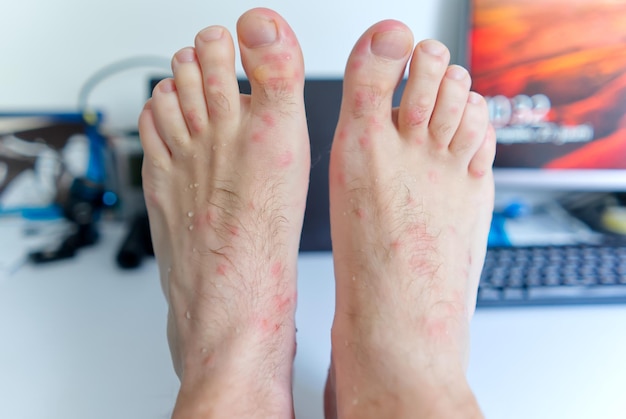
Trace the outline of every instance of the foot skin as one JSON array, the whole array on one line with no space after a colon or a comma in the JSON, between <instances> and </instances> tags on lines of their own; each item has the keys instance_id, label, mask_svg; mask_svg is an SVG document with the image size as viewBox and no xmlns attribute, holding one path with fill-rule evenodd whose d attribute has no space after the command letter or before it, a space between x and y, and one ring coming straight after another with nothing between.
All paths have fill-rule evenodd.
<instances>
[{"instance_id":1,"label":"foot skin","mask_svg":"<svg viewBox=\"0 0 626 419\"><path fill-rule=\"evenodd\" d=\"M332 364L326 391L327 416L344 418L417 417L468 417L481 416L465 378L469 341L469 321L473 314L477 287L484 257L493 204L493 178L491 168L495 151L495 135L489 124L486 103L480 95L470 91L471 80L465 68L449 65L449 52L442 44L431 40L421 42L413 49L413 38L408 28L397 21L384 21L370 28L357 43L348 61L344 84L344 97L331 155L330 174L331 222L336 280L336 311L332 332ZM399 109L392 109L392 95L413 50L409 76Z\"/></svg>"},{"instance_id":2,"label":"foot skin","mask_svg":"<svg viewBox=\"0 0 626 419\"><path fill-rule=\"evenodd\" d=\"M237 30L242 62L252 86L252 95L240 95L234 67L235 55L232 37L224 27L208 27L197 35L194 47L180 50L172 60L173 78L160 82L140 117L141 142L144 148L143 185L163 290L169 304L168 338L175 368L181 380L181 387L173 417L292 417L291 379L295 345L296 263L308 184L310 158L303 99L304 71L301 51L293 32L281 17L268 9L253 9L238 20Z\"/></svg>"}]
</instances>

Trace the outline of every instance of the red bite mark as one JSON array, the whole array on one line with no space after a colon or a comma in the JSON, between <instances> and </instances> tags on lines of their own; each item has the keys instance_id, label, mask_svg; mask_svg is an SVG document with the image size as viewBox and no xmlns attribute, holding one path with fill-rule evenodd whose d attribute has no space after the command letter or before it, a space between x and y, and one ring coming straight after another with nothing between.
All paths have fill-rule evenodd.
<instances>
[{"instance_id":1,"label":"red bite mark","mask_svg":"<svg viewBox=\"0 0 626 419\"><path fill-rule=\"evenodd\" d=\"M252 141L256 143L260 143L264 142L265 138L265 137L262 133L258 132L254 132L251 137Z\"/></svg>"},{"instance_id":2,"label":"red bite mark","mask_svg":"<svg viewBox=\"0 0 626 419\"><path fill-rule=\"evenodd\" d=\"M439 175L437 171L435 170L429 170L428 174L428 178L431 183L434 184L438 184L439 182Z\"/></svg>"},{"instance_id":3,"label":"red bite mark","mask_svg":"<svg viewBox=\"0 0 626 419\"><path fill-rule=\"evenodd\" d=\"M269 63L280 66L280 68L284 68L285 64L290 62L292 59L291 53L287 52L280 53L270 54L265 54L263 58L264 62Z\"/></svg>"},{"instance_id":4,"label":"red bite mark","mask_svg":"<svg viewBox=\"0 0 626 419\"><path fill-rule=\"evenodd\" d=\"M351 70L356 71L363 67L363 61L359 59L353 59L350 64L350 66Z\"/></svg>"},{"instance_id":5,"label":"red bite mark","mask_svg":"<svg viewBox=\"0 0 626 419\"><path fill-rule=\"evenodd\" d=\"M284 269L283 264L280 262L276 262L270 267L270 272L273 278L278 278L283 275Z\"/></svg>"},{"instance_id":6,"label":"red bite mark","mask_svg":"<svg viewBox=\"0 0 626 419\"><path fill-rule=\"evenodd\" d=\"M279 167L282 168L286 168L290 166L293 161L293 153L290 151L286 151L278 156L278 160L277 162Z\"/></svg>"},{"instance_id":7,"label":"red bite mark","mask_svg":"<svg viewBox=\"0 0 626 419\"><path fill-rule=\"evenodd\" d=\"M407 112L406 117L406 121L407 125L412 126L412 127L421 125L428 121L428 115L427 110L423 107L418 106L414 106Z\"/></svg>"},{"instance_id":8,"label":"red bite mark","mask_svg":"<svg viewBox=\"0 0 626 419\"><path fill-rule=\"evenodd\" d=\"M276 121L274 117L271 113L267 112L261 116L262 121L268 126L271 127L275 127L276 125Z\"/></svg>"},{"instance_id":9,"label":"red bite mark","mask_svg":"<svg viewBox=\"0 0 626 419\"><path fill-rule=\"evenodd\" d=\"M227 269L226 265L222 264L219 264L217 267L216 272L218 275L225 276L227 271Z\"/></svg>"},{"instance_id":10,"label":"red bite mark","mask_svg":"<svg viewBox=\"0 0 626 419\"><path fill-rule=\"evenodd\" d=\"M403 242L399 240L395 240L391 242L390 246L392 250L397 251L401 249L403 247L402 243Z\"/></svg>"},{"instance_id":11,"label":"red bite mark","mask_svg":"<svg viewBox=\"0 0 626 419\"><path fill-rule=\"evenodd\" d=\"M370 146L371 142L370 138L367 136L363 136L358 139L359 143L362 148L367 148Z\"/></svg>"},{"instance_id":12,"label":"red bite mark","mask_svg":"<svg viewBox=\"0 0 626 419\"><path fill-rule=\"evenodd\" d=\"M292 306L293 301L295 301L295 294L293 298L288 296L282 296L278 295L273 298L275 307L279 313L283 313L289 310Z\"/></svg>"},{"instance_id":13,"label":"red bite mark","mask_svg":"<svg viewBox=\"0 0 626 419\"><path fill-rule=\"evenodd\" d=\"M336 169L335 170L331 170L330 175L330 182L339 186L345 186L346 182L346 176L342 169Z\"/></svg>"},{"instance_id":14,"label":"red bite mark","mask_svg":"<svg viewBox=\"0 0 626 419\"><path fill-rule=\"evenodd\" d=\"M207 86L215 87L220 85L220 80L217 76L213 75L211 75L206 78L205 82Z\"/></svg>"},{"instance_id":15,"label":"red bite mark","mask_svg":"<svg viewBox=\"0 0 626 419\"><path fill-rule=\"evenodd\" d=\"M188 112L187 111L186 117L188 124L192 131L193 132L199 132L203 130L205 122L203 118L199 115L197 111L193 110L192 110Z\"/></svg>"},{"instance_id":16,"label":"red bite mark","mask_svg":"<svg viewBox=\"0 0 626 419\"><path fill-rule=\"evenodd\" d=\"M368 122L370 127L376 132L377 131L381 131L383 128L383 124L382 124L377 116L373 115L368 118Z\"/></svg>"},{"instance_id":17,"label":"red bite mark","mask_svg":"<svg viewBox=\"0 0 626 419\"><path fill-rule=\"evenodd\" d=\"M230 235L235 237L239 236L239 228L236 226L230 224L226 226L226 229Z\"/></svg>"},{"instance_id":18,"label":"red bite mark","mask_svg":"<svg viewBox=\"0 0 626 419\"><path fill-rule=\"evenodd\" d=\"M211 226L211 225L213 221L214 217L211 211L207 211L206 213L202 214L197 214L199 215L193 217L193 224L195 228L201 228L205 226Z\"/></svg>"}]
</instances>

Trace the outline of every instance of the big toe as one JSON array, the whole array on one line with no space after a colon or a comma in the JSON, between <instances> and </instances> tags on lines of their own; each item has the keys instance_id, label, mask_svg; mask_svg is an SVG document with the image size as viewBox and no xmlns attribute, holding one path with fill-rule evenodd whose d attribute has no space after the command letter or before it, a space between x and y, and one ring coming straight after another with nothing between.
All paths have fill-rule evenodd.
<instances>
[{"instance_id":1,"label":"big toe","mask_svg":"<svg viewBox=\"0 0 626 419\"><path fill-rule=\"evenodd\" d=\"M377 23L368 29L357 42L348 60L344 80L344 99L342 105L342 116L348 116L358 119L370 115L376 115L391 116L393 93L402 77L413 46L413 36L408 27L398 21L388 20Z\"/></svg>"},{"instance_id":2,"label":"big toe","mask_svg":"<svg viewBox=\"0 0 626 419\"><path fill-rule=\"evenodd\" d=\"M258 8L249 11L242 15L237 24L237 30L241 54L242 64L250 82L252 91L251 98L253 110L258 107L267 108L276 108L286 111L290 110L285 107L296 106L302 106L303 102L302 92L304 87L304 67L302 53L294 32L283 18L277 13L268 9Z\"/></svg>"}]
</instances>

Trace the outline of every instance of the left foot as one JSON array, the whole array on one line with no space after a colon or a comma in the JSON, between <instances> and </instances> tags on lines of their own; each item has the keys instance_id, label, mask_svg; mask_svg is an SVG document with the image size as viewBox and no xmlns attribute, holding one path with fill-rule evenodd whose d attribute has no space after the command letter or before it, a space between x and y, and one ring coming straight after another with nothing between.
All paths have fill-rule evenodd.
<instances>
[{"instance_id":1,"label":"left foot","mask_svg":"<svg viewBox=\"0 0 626 419\"><path fill-rule=\"evenodd\" d=\"M226 29L216 26L205 29L196 36L195 47L180 50L173 58L173 79L161 81L140 117L141 138L144 149L143 182L153 241L165 295L169 304L168 335L173 361L182 383L174 417L292 417L291 382L295 343L296 265L308 183L310 154L303 99L304 72L301 52L293 32L280 16L268 9L255 9L241 16L237 28L243 65L252 86L252 95L240 95L234 68L234 48L232 38Z\"/></svg>"}]
</instances>

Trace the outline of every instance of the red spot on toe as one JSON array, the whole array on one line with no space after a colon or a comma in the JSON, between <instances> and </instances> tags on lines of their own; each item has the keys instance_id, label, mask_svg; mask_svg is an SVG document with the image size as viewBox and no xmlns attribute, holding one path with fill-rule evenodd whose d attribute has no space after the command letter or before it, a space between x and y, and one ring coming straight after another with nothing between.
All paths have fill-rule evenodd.
<instances>
[{"instance_id":1,"label":"red spot on toe","mask_svg":"<svg viewBox=\"0 0 626 419\"><path fill-rule=\"evenodd\" d=\"M364 210L360 208L356 208L354 212L357 218L361 220L362 220L365 218L366 214Z\"/></svg>"},{"instance_id":2,"label":"red spot on toe","mask_svg":"<svg viewBox=\"0 0 626 419\"><path fill-rule=\"evenodd\" d=\"M406 116L406 121L409 126L418 126L424 124L428 119L428 115L426 109L427 108L415 106L409 110Z\"/></svg>"},{"instance_id":3,"label":"red spot on toe","mask_svg":"<svg viewBox=\"0 0 626 419\"><path fill-rule=\"evenodd\" d=\"M347 131L343 129L339 131L337 138L340 140L346 140L347 136Z\"/></svg>"},{"instance_id":4,"label":"red spot on toe","mask_svg":"<svg viewBox=\"0 0 626 419\"><path fill-rule=\"evenodd\" d=\"M220 80L217 76L213 75L208 75L205 81L205 82L207 86L215 87L220 85Z\"/></svg>"},{"instance_id":5,"label":"red spot on toe","mask_svg":"<svg viewBox=\"0 0 626 419\"><path fill-rule=\"evenodd\" d=\"M186 113L186 119L190 128L192 132L201 132L205 126L205 122L203 118L199 115L197 111L193 110Z\"/></svg>"},{"instance_id":6,"label":"red spot on toe","mask_svg":"<svg viewBox=\"0 0 626 419\"><path fill-rule=\"evenodd\" d=\"M284 65L292 60L292 55L288 52L283 52L281 53L269 54L265 54L263 58L264 62L273 64L278 65L281 69L284 68Z\"/></svg>"},{"instance_id":7,"label":"red spot on toe","mask_svg":"<svg viewBox=\"0 0 626 419\"><path fill-rule=\"evenodd\" d=\"M399 240L394 240L390 245L391 249L396 251L402 248L402 242Z\"/></svg>"},{"instance_id":8,"label":"red spot on toe","mask_svg":"<svg viewBox=\"0 0 626 419\"><path fill-rule=\"evenodd\" d=\"M353 59L350 66L353 71L359 70L363 65L363 61L359 59Z\"/></svg>"}]
</instances>

